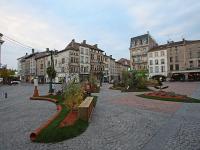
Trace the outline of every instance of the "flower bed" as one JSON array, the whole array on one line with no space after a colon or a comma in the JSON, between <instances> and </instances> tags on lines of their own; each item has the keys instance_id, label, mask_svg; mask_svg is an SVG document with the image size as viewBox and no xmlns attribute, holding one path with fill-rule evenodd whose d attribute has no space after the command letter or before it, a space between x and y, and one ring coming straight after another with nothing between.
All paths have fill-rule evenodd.
<instances>
[{"instance_id":1,"label":"flower bed","mask_svg":"<svg viewBox=\"0 0 200 150\"><path fill-rule=\"evenodd\" d=\"M168 101L180 102L191 103L200 103L200 100L188 97L185 95L175 94L177 93L172 92L158 91L154 91L154 92L142 94L141 95L137 95L137 96L149 99L159 100Z\"/></svg>"}]
</instances>

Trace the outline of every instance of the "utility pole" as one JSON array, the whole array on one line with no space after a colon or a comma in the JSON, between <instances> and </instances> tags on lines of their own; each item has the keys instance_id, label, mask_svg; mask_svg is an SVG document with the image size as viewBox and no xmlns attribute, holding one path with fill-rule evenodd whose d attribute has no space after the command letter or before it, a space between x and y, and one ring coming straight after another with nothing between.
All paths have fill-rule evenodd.
<instances>
[{"instance_id":1,"label":"utility pole","mask_svg":"<svg viewBox=\"0 0 200 150\"><path fill-rule=\"evenodd\" d=\"M0 33L0 69L2 67L1 58L1 46L4 42L2 39L3 35L4 34Z\"/></svg>"}]
</instances>

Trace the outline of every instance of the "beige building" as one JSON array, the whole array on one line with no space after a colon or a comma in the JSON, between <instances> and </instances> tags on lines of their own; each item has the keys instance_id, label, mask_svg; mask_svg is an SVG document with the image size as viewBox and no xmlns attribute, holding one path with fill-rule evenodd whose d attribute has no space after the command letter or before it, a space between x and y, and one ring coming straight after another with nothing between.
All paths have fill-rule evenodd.
<instances>
[{"instance_id":1,"label":"beige building","mask_svg":"<svg viewBox=\"0 0 200 150\"><path fill-rule=\"evenodd\" d=\"M131 68L133 69L140 70L144 70L148 69L147 64L148 60L147 59L147 53L149 50L150 49L157 45L156 41L155 41L149 33L146 34L131 38L130 47L130 56Z\"/></svg>"},{"instance_id":2,"label":"beige building","mask_svg":"<svg viewBox=\"0 0 200 150\"><path fill-rule=\"evenodd\" d=\"M171 41L166 44L157 46L157 47L152 48L149 52L149 58L148 56L149 62L149 68L156 65L150 65L155 62L153 61L158 58L158 62L157 66L162 65L159 67L167 65L164 70L164 72L160 73L168 77L179 80L189 79L190 80L200 80L200 40L187 40L183 39L182 41L176 41L178 42ZM151 69L149 70L152 75L155 75L155 72ZM161 59L165 59L164 64L160 64L162 63ZM165 55L161 56L161 53L165 54L165 50L167 54L167 56ZM157 52L158 56L155 56ZM157 74L159 74L159 71L157 71ZM154 57L150 56L154 55ZM160 63L159 61L160 58Z\"/></svg>"}]
</instances>

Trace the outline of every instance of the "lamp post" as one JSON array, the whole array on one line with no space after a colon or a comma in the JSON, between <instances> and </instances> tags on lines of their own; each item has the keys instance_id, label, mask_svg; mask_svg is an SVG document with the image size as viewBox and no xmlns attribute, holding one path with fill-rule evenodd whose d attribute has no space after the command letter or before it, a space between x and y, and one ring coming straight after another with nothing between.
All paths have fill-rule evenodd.
<instances>
[{"instance_id":1,"label":"lamp post","mask_svg":"<svg viewBox=\"0 0 200 150\"><path fill-rule=\"evenodd\" d=\"M54 65L53 54L57 55L55 54L57 54L57 50L50 50L52 51L48 51L50 52L51 60L51 67L50 65L51 69L49 74L48 74L50 79L49 86L49 93L52 94L54 92L52 86L53 82L53 78L55 78L55 72Z\"/></svg>"}]
</instances>

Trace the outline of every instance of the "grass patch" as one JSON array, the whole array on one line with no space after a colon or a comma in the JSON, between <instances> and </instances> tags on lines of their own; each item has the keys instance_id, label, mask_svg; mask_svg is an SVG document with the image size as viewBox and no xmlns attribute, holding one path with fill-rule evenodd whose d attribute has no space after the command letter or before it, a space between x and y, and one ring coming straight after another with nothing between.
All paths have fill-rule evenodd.
<instances>
[{"instance_id":1,"label":"grass patch","mask_svg":"<svg viewBox=\"0 0 200 150\"><path fill-rule=\"evenodd\" d=\"M150 96L142 94L141 95L137 95L138 97L142 97L143 98L156 100L167 101L177 102L192 103L200 103L200 100L188 97L186 99L182 99L170 98L163 98L154 96Z\"/></svg>"},{"instance_id":2,"label":"grass patch","mask_svg":"<svg viewBox=\"0 0 200 150\"><path fill-rule=\"evenodd\" d=\"M75 137L79 135L85 131L89 125L88 122L81 120L80 119L76 121L74 125L61 128L59 128L60 123L63 121L70 111L63 103L63 99L61 95L51 95L47 96L44 97L47 97L57 99L59 104L61 105L63 109L62 110L59 116L54 120L52 122L48 127L41 131L41 132L37 137L35 141L35 142L44 143L54 143L58 142L71 138ZM97 98L97 96L93 96L94 98L94 107L96 104L98 96Z\"/></svg>"}]
</instances>

